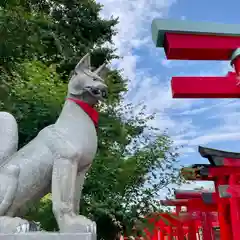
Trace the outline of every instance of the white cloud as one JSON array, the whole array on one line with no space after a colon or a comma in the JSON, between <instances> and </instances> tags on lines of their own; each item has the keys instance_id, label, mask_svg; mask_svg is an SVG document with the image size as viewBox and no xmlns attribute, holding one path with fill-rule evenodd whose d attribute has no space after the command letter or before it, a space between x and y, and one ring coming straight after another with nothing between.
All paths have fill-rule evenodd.
<instances>
[{"instance_id":1,"label":"white cloud","mask_svg":"<svg viewBox=\"0 0 240 240\"><path fill-rule=\"evenodd\" d=\"M133 50L147 44L152 44L151 37L151 21L156 17L162 17L167 14L169 7L176 1L174 0L115 0L98 0L98 2L104 5L103 11L102 12L103 16L108 17L114 16L115 17L119 17L119 23L117 27L118 33L113 39L114 43L118 50L118 54L124 58L120 61L114 62L118 65L121 61L121 65L132 67L132 69L136 71L136 55L133 52ZM125 75L129 77L128 74L124 68ZM131 76L131 80L135 80L132 74ZM132 60L129 62L129 58ZM135 61L133 61L134 57Z\"/></svg>"},{"instance_id":2,"label":"white cloud","mask_svg":"<svg viewBox=\"0 0 240 240\"><path fill-rule=\"evenodd\" d=\"M206 145L213 142L218 142L230 140L240 140L240 115L233 112L240 109L239 104L236 100L173 99L170 87L170 82L171 76L177 75L196 76L224 76L232 69L227 62L219 63L210 62L206 63L194 61L166 61L163 49L156 49L151 39L151 21L156 17L163 17L167 16L169 10L176 0L96 0L104 6L102 13L104 17L119 16L119 23L117 27L118 33L113 40L117 49L118 53L123 59L117 60L112 63L115 67L123 69L123 75L129 78L129 90L126 96L126 101L135 104L142 102L147 105L146 114L156 113L156 118L148 123L163 130L168 129L176 145L184 145L184 148L180 150L182 154L190 154L194 152L197 145ZM215 120L216 123L209 127L207 123ZM135 113L139 112L139 108L135 108ZM167 71L167 75L163 75L163 71ZM181 16L182 21L187 17Z\"/></svg>"},{"instance_id":3,"label":"white cloud","mask_svg":"<svg viewBox=\"0 0 240 240\"><path fill-rule=\"evenodd\" d=\"M119 23L117 27L118 34L114 37L113 42L118 50L118 54L124 58L113 62L113 65L123 70L124 75L129 78L129 91L126 97L126 102L131 102L134 104L141 102L147 105L146 114L157 113L156 118L148 123L163 130L167 128L175 139L177 143L188 143L191 136L196 136L196 132L192 123L188 118L181 121L172 118L168 111L177 111L178 116L192 114L198 114L212 108L214 106L201 107L204 100L178 99L172 99L172 95L170 87L169 80L164 77L154 76L144 63L143 67L137 67L138 61L145 61L144 56L140 57L135 52L135 50L147 49L149 55L161 63L165 67L177 66L181 67L183 64L188 65L196 64L196 62L183 62L179 61L175 62L165 60L163 49L156 49L151 39L151 21L156 17L163 17L167 15L169 9L175 1L175 0L125 0L98 0L104 7L102 13L104 17L108 17L112 16L119 17ZM140 110L136 107L136 113Z\"/></svg>"},{"instance_id":4,"label":"white cloud","mask_svg":"<svg viewBox=\"0 0 240 240\"><path fill-rule=\"evenodd\" d=\"M173 67L172 66L173 61L165 59L162 59L161 62L162 66L169 68Z\"/></svg>"},{"instance_id":5,"label":"white cloud","mask_svg":"<svg viewBox=\"0 0 240 240\"><path fill-rule=\"evenodd\" d=\"M212 142L233 141L231 140L240 140L240 132L233 132L229 133L218 133L202 136L200 136L196 138L189 142L189 145L195 145L193 146L201 145L205 145Z\"/></svg>"}]
</instances>

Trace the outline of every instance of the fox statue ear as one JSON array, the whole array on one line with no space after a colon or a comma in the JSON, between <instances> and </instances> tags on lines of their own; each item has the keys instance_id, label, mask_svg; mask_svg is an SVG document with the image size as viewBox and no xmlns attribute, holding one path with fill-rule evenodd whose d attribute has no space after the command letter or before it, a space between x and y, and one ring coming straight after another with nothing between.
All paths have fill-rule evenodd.
<instances>
[{"instance_id":1,"label":"fox statue ear","mask_svg":"<svg viewBox=\"0 0 240 240\"><path fill-rule=\"evenodd\" d=\"M91 58L89 53L87 54L81 59L77 65L76 64L75 71L77 72L81 71L85 69L89 69L87 70L91 69Z\"/></svg>"},{"instance_id":2,"label":"fox statue ear","mask_svg":"<svg viewBox=\"0 0 240 240\"><path fill-rule=\"evenodd\" d=\"M108 70L107 66L106 68L107 63L106 62L104 63L95 70L94 73L98 75L98 76L104 80L107 76Z\"/></svg>"}]
</instances>

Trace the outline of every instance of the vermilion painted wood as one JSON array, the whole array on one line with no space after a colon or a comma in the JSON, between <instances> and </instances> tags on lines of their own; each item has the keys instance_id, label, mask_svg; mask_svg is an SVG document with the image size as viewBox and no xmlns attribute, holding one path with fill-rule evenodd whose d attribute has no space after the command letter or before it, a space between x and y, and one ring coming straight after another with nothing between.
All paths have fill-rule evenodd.
<instances>
[{"instance_id":1,"label":"vermilion painted wood","mask_svg":"<svg viewBox=\"0 0 240 240\"><path fill-rule=\"evenodd\" d=\"M178 220L174 218L168 214L162 213L164 214L159 214L156 216L154 216L151 218L149 220L150 223L154 224L154 229L156 230L160 230L160 235L158 231L154 231L152 234L149 230L145 229L145 233L148 235L151 240L159 240L159 238L159 236L163 238L160 238L160 239L164 239L163 237L168 236L170 235L168 234L174 234L171 228L173 227L171 226L175 226L178 224ZM163 218L168 220L167 224L166 222Z\"/></svg>"},{"instance_id":2,"label":"vermilion painted wood","mask_svg":"<svg viewBox=\"0 0 240 240\"><path fill-rule=\"evenodd\" d=\"M173 232L173 228L170 226L168 226L167 229L167 237L168 235L169 239L173 239L174 236Z\"/></svg>"},{"instance_id":3,"label":"vermilion painted wood","mask_svg":"<svg viewBox=\"0 0 240 240\"><path fill-rule=\"evenodd\" d=\"M229 204L228 200L227 202L220 198L218 187L220 185L228 184L228 178L225 176L219 176L214 182L217 198L218 214L219 224L220 228L221 240L227 240L232 239L232 231L230 219Z\"/></svg>"},{"instance_id":4,"label":"vermilion painted wood","mask_svg":"<svg viewBox=\"0 0 240 240\"><path fill-rule=\"evenodd\" d=\"M165 39L164 48L166 55L167 59L194 60L230 60L232 54L236 49L240 47L240 37L234 36L221 36L207 35L189 34L169 33L165 33Z\"/></svg>"},{"instance_id":5,"label":"vermilion painted wood","mask_svg":"<svg viewBox=\"0 0 240 240\"><path fill-rule=\"evenodd\" d=\"M236 77L236 73L230 73L224 77L173 77L171 81L172 94L173 98L240 98L240 85L237 85L238 81L239 81Z\"/></svg>"},{"instance_id":6,"label":"vermilion painted wood","mask_svg":"<svg viewBox=\"0 0 240 240\"><path fill-rule=\"evenodd\" d=\"M212 177L225 176L229 176L233 174L240 174L240 167L233 167L235 166L229 167L225 167L219 166L221 167L209 167L208 170L208 176Z\"/></svg>"},{"instance_id":7,"label":"vermilion painted wood","mask_svg":"<svg viewBox=\"0 0 240 240\"><path fill-rule=\"evenodd\" d=\"M199 168L191 169L193 170L189 176L188 171L190 168L182 171L186 179L197 180L214 180L215 184L216 192L210 199L204 199L208 202L214 203L218 210L220 230L221 234L221 240L235 240L240 239L240 205L239 194L240 196L239 185L240 163L239 159L233 159L225 158L221 163L225 166L214 167L210 165L199 171ZM166 33L164 47L168 59L197 60L230 60L232 54L236 49L240 47L240 37L229 37L202 35ZM221 77L172 77L172 90L174 98L240 98L240 59L238 56L232 63L237 73L229 72L227 76ZM208 240L212 239L212 230L211 225L212 219L208 215L209 209L204 209L201 205L202 211L206 212L206 218L203 222L204 232L204 239ZM199 195L194 194L195 199L191 199L187 202L183 200L184 206L187 206L189 213L199 208L201 204L197 202ZM231 199L222 199L219 197L218 186L229 184L228 192L231 192ZM192 226L193 220L189 226L190 239L195 239L196 233L196 229ZM179 195L181 199L185 197L190 198L191 196ZM180 201L175 201L175 205L179 205ZM173 205L174 202L168 202Z\"/></svg>"},{"instance_id":8,"label":"vermilion painted wood","mask_svg":"<svg viewBox=\"0 0 240 240\"><path fill-rule=\"evenodd\" d=\"M233 239L232 223L231 225L232 220L230 216L230 214L231 216L229 199L221 199L218 197L219 193L217 192L214 197L214 202L218 203L217 204L219 216L219 222L221 234L221 240L224 240ZM211 167L211 165L208 166L206 165L208 176L208 178L213 179L215 183L216 189L218 192L218 186L223 183L228 184L228 178L234 173L240 173L240 169L237 165L237 161L238 162L236 158L234 164L234 160L230 160L228 159L224 161L225 165L227 163L232 166ZM235 206L235 210L232 210L232 215L234 212L235 216L237 211ZM230 201L232 202L232 206L234 206L234 198ZM206 228L204 228L204 229L206 230L206 235L210 230ZM192 205L192 210L194 209L194 205Z\"/></svg>"},{"instance_id":9,"label":"vermilion painted wood","mask_svg":"<svg viewBox=\"0 0 240 240\"><path fill-rule=\"evenodd\" d=\"M211 193L208 194L211 195L211 199L206 199L208 198L204 197L204 193L202 196L202 199L205 204L209 204L209 201L211 201L211 204L217 204L218 198L217 194L215 192L213 193L209 194Z\"/></svg>"},{"instance_id":10,"label":"vermilion painted wood","mask_svg":"<svg viewBox=\"0 0 240 240\"><path fill-rule=\"evenodd\" d=\"M174 199L172 200L160 200L160 203L165 206L187 206L189 203L189 199Z\"/></svg>"},{"instance_id":11,"label":"vermilion painted wood","mask_svg":"<svg viewBox=\"0 0 240 240\"><path fill-rule=\"evenodd\" d=\"M176 233L177 231L178 240L184 240L184 237L185 233L184 235L183 224L182 223L179 223L178 227L177 225L177 229Z\"/></svg>"},{"instance_id":12,"label":"vermilion painted wood","mask_svg":"<svg viewBox=\"0 0 240 240\"><path fill-rule=\"evenodd\" d=\"M187 199L165 200L160 201L162 205L169 206L185 206L189 208L194 209L196 211L208 211L213 212L217 210L217 208L216 204L205 204L202 199L201 199L195 198L197 199Z\"/></svg>"},{"instance_id":13,"label":"vermilion painted wood","mask_svg":"<svg viewBox=\"0 0 240 240\"><path fill-rule=\"evenodd\" d=\"M162 231L160 231L160 240L163 239L164 239L165 235L166 234ZM159 240L159 239L158 238L158 240Z\"/></svg>"},{"instance_id":14,"label":"vermilion painted wood","mask_svg":"<svg viewBox=\"0 0 240 240\"><path fill-rule=\"evenodd\" d=\"M208 213L209 212L216 211L216 204L214 204L214 209L209 208L209 205L206 205L202 202L202 199L197 198L195 199L191 199L173 200L161 201L164 202L166 206L167 204L173 206L175 202L175 206L179 206L181 204L188 207L187 208L190 213L189 213L185 213L184 217L182 212L179 216L180 221L188 221L189 226L188 227L188 231L189 239L193 239L193 240L197 238L196 235L198 231L199 227L196 227L196 219L198 219L198 217L203 218L199 216L194 217L193 218L191 213L197 210L197 211L206 212L207 215L205 220L204 223L203 233L204 237L205 240L212 240L212 236L213 234L212 229L213 225L212 224L216 217L213 220L213 215ZM205 206L201 206L201 205L205 205ZM186 214L188 214L188 216L186 216Z\"/></svg>"},{"instance_id":15,"label":"vermilion painted wood","mask_svg":"<svg viewBox=\"0 0 240 240\"><path fill-rule=\"evenodd\" d=\"M240 212L240 208L239 203L240 205L239 197L233 194L229 200L230 204L231 223L232 226L233 240L239 240L240 238L240 227L239 229L240 223L240 218L239 214ZM229 184L231 189L232 187L232 190L237 183L238 185L239 176L232 174L229 179Z\"/></svg>"},{"instance_id":16,"label":"vermilion painted wood","mask_svg":"<svg viewBox=\"0 0 240 240\"><path fill-rule=\"evenodd\" d=\"M206 240L212 240L213 233L212 222L211 220L208 212L204 213L203 214L203 230L204 228L203 235L203 239Z\"/></svg>"},{"instance_id":17,"label":"vermilion painted wood","mask_svg":"<svg viewBox=\"0 0 240 240\"><path fill-rule=\"evenodd\" d=\"M176 191L175 194L175 198L178 199L182 199L197 198L201 198L201 194L202 194L201 192L187 191Z\"/></svg>"},{"instance_id":18,"label":"vermilion painted wood","mask_svg":"<svg viewBox=\"0 0 240 240\"><path fill-rule=\"evenodd\" d=\"M188 208L188 212L192 213L193 212L197 210L200 210L202 212L201 220L202 220L203 235L203 239L210 240L212 240L212 227L213 227L211 219L211 215L208 215L209 212L217 211L217 205L215 204L209 204L205 205L207 207L206 209L201 207L201 208L199 208L199 204L196 200L204 201L201 199L188 199L194 204L189 204ZM191 239L195 236L198 230L198 229L195 228L191 220L189 228L191 229L190 236L189 238ZM210 206L214 206L214 209L212 209L208 208ZM204 204L203 202L203 206ZM195 231L195 235L194 234Z\"/></svg>"},{"instance_id":19,"label":"vermilion painted wood","mask_svg":"<svg viewBox=\"0 0 240 240\"><path fill-rule=\"evenodd\" d=\"M233 166L240 167L240 159L225 158L224 157L224 161L223 165L226 166Z\"/></svg>"},{"instance_id":20,"label":"vermilion painted wood","mask_svg":"<svg viewBox=\"0 0 240 240\"><path fill-rule=\"evenodd\" d=\"M230 186L229 184L228 187L227 192L231 194L232 197L236 198L240 198L240 185L237 183L233 184L233 182ZM239 178L238 179L239 181Z\"/></svg>"},{"instance_id":21,"label":"vermilion painted wood","mask_svg":"<svg viewBox=\"0 0 240 240\"><path fill-rule=\"evenodd\" d=\"M181 206L176 206L176 213L178 216L181 211Z\"/></svg>"},{"instance_id":22,"label":"vermilion painted wood","mask_svg":"<svg viewBox=\"0 0 240 240\"><path fill-rule=\"evenodd\" d=\"M213 197L214 197L214 201L217 202L218 211L219 215L219 222L221 230L221 240L224 240L231 239L231 225L229 220L229 216L230 212L228 210L229 203L228 199L224 199L226 201L222 201L224 200L216 197L219 194L215 193ZM221 175L222 176L214 176L216 190L218 185L224 182L226 183L228 182L227 175L226 177ZM194 209L194 205L192 205L192 210ZM208 231L208 229L205 230Z\"/></svg>"},{"instance_id":23,"label":"vermilion painted wood","mask_svg":"<svg viewBox=\"0 0 240 240\"><path fill-rule=\"evenodd\" d=\"M197 220L184 220L184 222L183 223L181 219L177 218L177 214L174 214L162 213L155 217L158 220L154 220L154 217L149 221L155 224L155 229L160 229L160 236L167 236L171 235L174 236L178 236L179 240L184 240L184 238L179 238L180 237L185 235L192 231L194 231L189 228L189 223L191 223L190 225L194 223L196 225L192 228L196 230L201 226L201 222ZM150 238L152 240L159 240L158 237L159 235L156 230L153 235L146 229L145 231ZM163 220L163 218L168 220L168 224L167 222ZM195 237L190 239L195 240Z\"/></svg>"},{"instance_id":24,"label":"vermilion painted wood","mask_svg":"<svg viewBox=\"0 0 240 240\"><path fill-rule=\"evenodd\" d=\"M197 229L196 225L194 221L190 221L189 223L188 236L189 239L197 240L197 236L196 233L197 233Z\"/></svg>"}]
</instances>

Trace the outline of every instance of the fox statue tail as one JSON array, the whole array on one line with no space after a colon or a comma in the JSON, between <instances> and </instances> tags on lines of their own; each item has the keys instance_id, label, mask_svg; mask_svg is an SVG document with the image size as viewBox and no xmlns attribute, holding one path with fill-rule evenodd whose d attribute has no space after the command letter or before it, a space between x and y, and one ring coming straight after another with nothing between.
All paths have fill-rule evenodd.
<instances>
[{"instance_id":1,"label":"fox statue tail","mask_svg":"<svg viewBox=\"0 0 240 240\"><path fill-rule=\"evenodd\" d=\"M0 168L4 165L5 161L17 151L18 147L18 126L16 120L12 114L5 112L0 112Z\"/></svg>"}]
</instances>

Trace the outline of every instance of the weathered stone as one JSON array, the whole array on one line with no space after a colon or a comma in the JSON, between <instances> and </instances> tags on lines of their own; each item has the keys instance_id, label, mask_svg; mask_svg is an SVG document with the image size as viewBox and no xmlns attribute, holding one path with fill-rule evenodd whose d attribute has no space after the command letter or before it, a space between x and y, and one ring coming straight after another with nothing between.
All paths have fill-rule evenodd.
<instances>
[{"instance_id":1,"label":"weathered stone","mask_svg":"<svg viewBox=\"0 0 240 240\"><path fill-rule=\"evenodd\" d=\"M18 137L18 132L16 122L13 116L7 113L0 113L0 201L0 233L15 233L17 225L26 224L23 219L14 217L23 216L22 210L31 202L38 200L46 194L52 189L53 212L56 218L60 231L66 233L89 233L86 235L82 235L84 239L96 233L96 224L92 221L84 216L79 216L79 209L81 194L84 182L85 175L91 165L97 150L97 141L96 123L98 115L94 107L98 102L104 99L107 95L107 88L102 78L106 72L105 64L92 73L91 69L90 56L88 53L80 61L75 68L69 82L67 97L61 113L56 122L52 125L45 127L34 139L21 149L17 151ZM45 235L40 238L48 239L52 236L56 238L64 239L65 235ZM22 235L20 236L10 236L9 239L20 239ZM28 235L28 239L35 239L33 235Z\"/></svg>"}]
</instances>

